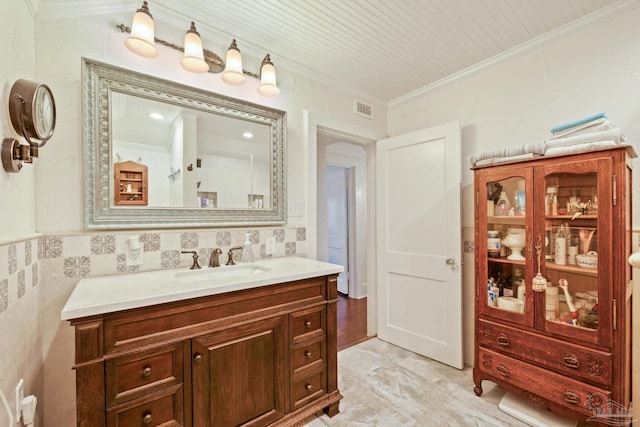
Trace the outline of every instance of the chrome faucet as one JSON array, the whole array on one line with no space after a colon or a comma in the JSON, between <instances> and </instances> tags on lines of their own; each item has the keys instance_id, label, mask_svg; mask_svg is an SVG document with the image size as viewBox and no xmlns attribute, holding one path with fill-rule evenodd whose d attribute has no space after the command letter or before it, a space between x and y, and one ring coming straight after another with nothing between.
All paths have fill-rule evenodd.
<instances>
[{"instance_id":1,"label":"chrome faucet","mask_svg":"<svg viewBox=\"0 0 640 427\"><path fill-rule=\"evenodd\" d=\"M242 250L243 248L239 246L237 247L231 247L233 248L229 249L228 256L228 260L226 264L227 265L235 265L235 263L233 259L233 251L236 250Z\"/></svg>"},{"instance_id":2,"label":"chrome faucet","mask_svg":"<svg viewBox=\"0 0 640 427\"><path fill-rule=\"evenodd\" d=\"M219 255L222 254L222 250L220 248L216 248L212 251L209 262L209 267L218 267L220 266L219 259Z\"/></svg>"}]
</instances>

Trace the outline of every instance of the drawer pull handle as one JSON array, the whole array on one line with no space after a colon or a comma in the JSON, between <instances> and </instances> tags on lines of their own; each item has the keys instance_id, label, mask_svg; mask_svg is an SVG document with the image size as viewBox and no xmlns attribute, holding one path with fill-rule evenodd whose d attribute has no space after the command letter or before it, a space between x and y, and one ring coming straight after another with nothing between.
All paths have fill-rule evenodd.
<instances>
[{"instance_id":1,"label":"drawer pull handle","mask_svg":"<svg viewBox=\"0 0 640 427\"><path fill-rule=\"evenodd\" d=\"M575 392L571 390L567 390L563 393L563 397L565 401L572 404L576 404L580 403L580 396Z\"/></svg>"},{"instance_id":2,"label":"drawer pull handle","mask_svg":"<svg viewBox=\"0 0 640 427\"><path fill-rule=\"evenodd\" d=\"M203 358L201 354L195 354L193 360L196 364L198 364L202 362Z\"/></svg>"},{"instance_id":3,"label":"drawer pull handle","mask_svg":"<svg viewBox=\"0 0 640 427\"><path fill-rule=\"evenodd\" d=\"M145 366L143 369L141 374L143 378L147 378L151 376L152 370L153 369L149 366Z\"/></svg>"},{"instance_id":4,"label":"drawer pull handle","mask_svg":"<svg viewBox=\"0 0 640 427\"><path fill-rule=\"evenodd\" d=\"M305 321L305 323L304 323L307 328L311 328L312 322L310 321Z\"/></svg>"},{"instance_id":5,"label":"drawer pull handle","mask_svg":"<svg viewBox=\"0 0 640 427\"><path fill-rule=\"evenodd\" d=\"M307 385L305 386L308 391L311 391L313 389L313 385L309 384L305 384Z\"/></svg>"},{"instance_id":6,"label":"drawer pull handle","mask_svg":"<svg viewBox=\"0 0 640 427\"><path fill-rule=\"evenodd\" d=\"M311 358L312 354L311 352L307 350L306 352L305 350L305 355L307 358Z\"/></svg>"},{"instance_id":7,"label":"drawer pull handle","mask_svg":"<svg viewBox=\"0 0 640 427\"><path fill-rule=\"evenodd\" d=\"M150 424L152 421L152 414L149 412L148 412L143 415L143 419L142 420L144 424Z\"/></svg>"},{"instance_id":8,"label":"drawer pull handle","mask_svg":"<svg viewBox=\"0 0 640 427\"><path fill-rule=\"evenodd\" d=\"M507 367L501 364L496 367L496 371L503 376L507 377L511 376Z\"/></svg>"},{"instance_id":9,"label":"drawer pull handle","mask_svg":"<svg viewBox=\"0 0 640 427\"><path fill-rule=\"evenodd\" d=\"M579 360L576 356L572 354L569 354L563 357L563 361L564 365L570 368L574 369L578 369L581 365Z\"/></svg>"},{"instance_id":10,"label":"drawer pull handle","mask_svg":"<svg viewBox=\"0 0 640 427\"><path fill-rule=\"evenodd\" d=\"M497 343L502 346L505 347L510 345L510 340L506 334L500 334L496 339Z\"/></svg>"}]
</instances>

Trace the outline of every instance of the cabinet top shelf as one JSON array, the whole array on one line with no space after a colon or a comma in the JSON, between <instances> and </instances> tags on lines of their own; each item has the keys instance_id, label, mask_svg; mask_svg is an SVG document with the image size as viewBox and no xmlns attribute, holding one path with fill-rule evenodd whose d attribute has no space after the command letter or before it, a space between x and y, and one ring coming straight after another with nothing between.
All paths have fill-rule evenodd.
<instances>
[{"instance_id":1,"label":"cabinet top shelf","mask_svg":"<svg viewBox=\"0 0 640 427\"><path fill-rule=\"evenodd\" d=\"M521 215L516 216L488 216L488 222L496 224L525 224L525 216Z\"/></svg>"}]
</instances>

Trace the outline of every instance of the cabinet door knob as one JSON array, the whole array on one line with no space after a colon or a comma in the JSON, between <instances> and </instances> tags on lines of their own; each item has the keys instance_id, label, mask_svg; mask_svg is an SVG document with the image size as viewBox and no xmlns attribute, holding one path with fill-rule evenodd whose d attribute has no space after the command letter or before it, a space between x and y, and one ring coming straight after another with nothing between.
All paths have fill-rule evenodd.
<instances>
[{"instance_id":1,"label":"cabinet door knob","mask_svg":"<svg viewBox=\"0 0 640 427\"><path fill-rule=\"evenodd\" d=\"M149 412L148 412L143 415L143 419L142 420L144 424L150 424L152 421L152 414Z\"/></svg>"},{"instance_id":2,"label":"cabinet door knob","mask_svg":"<svg viewBox=\"0 0 640 427\"><path fill-rule=\"evenodd\" d=\"M312 322L310 321L305 321L305 323L304 323L307 328L310 328L312 324Z\"/></svg>"},{"instance_id":3,"label":"cabinet door knob","mask_svg":"<svg viewBox=\"0 0 640 427\"><path fill-rule=\"evenodd\" d=\"M307 358L311 358L312 354L311 352L307 350L306 352L305 350L305 355Z\"/></svg>"},{"instance_id":4,"label":"cabinet door knob","mask_svg":"<svg viewBox=\"0 0 640 427\"><path fill-rule=\"evenodd\" d=\"M202 355L197 353L197 354L194 355L193 361L197 364L201 363L203 359Z\"/></svg>"},{"instance_id":5,"label":"cabinet door knob","mask_svg":"<svg viewBox=\"0 0 640 427\"><path fill-rule=\"evenodd\" d=\"M578 358L573 354L569 354L563 357L563 361L564 365L568 367L573 369L577 369L580 368L581 364Z\"/></svg>"},{"instance_id":6,"label":"cabinet door knob","mask_svg":"<svg viewBox=\"0 0 640 427\"><path fill-rule=\"evenodd\" d=\"M506 377L511 376L507 367L501 364L496 367L496 371L500 374Z\"/></svg>"},{"instance_id":7,"label":"cabinet door knob","mask_svg":"<svg viewBox=\"0 0 640 427\"><path fill-rule=\"evenodd\" d=\"M510 340L506 334L501 334L496 338L496 342L500 345L505 347L510 345Z\"/></svg>"},{"instance_id":8,"label":"cabinet door knob","mask_svg":"<svg viewBox=\"0 0 640 427\"><path fill-rule=\"evenodd\" d=\"M305 384L307 385L305 386L308 391L311 391L313 389L313 385L309 384Z\"/></svg>"},{"instance_id":9,"label":"cabinet door knob","mask_svg":"<svg viewBox=\"0 0 640 427\"><path fill-rule=\"evenodd\" d=\"M146 378L150 377L152 372L152 368L149 366L145 366L142 371L142 377Z\"/></svg>"}]
</instances>

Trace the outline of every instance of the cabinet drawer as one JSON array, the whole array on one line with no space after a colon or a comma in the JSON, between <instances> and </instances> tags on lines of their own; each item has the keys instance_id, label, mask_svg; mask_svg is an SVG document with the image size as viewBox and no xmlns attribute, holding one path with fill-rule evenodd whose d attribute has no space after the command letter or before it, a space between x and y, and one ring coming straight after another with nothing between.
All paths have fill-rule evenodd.
<instances>
[{"instance_id":1,"label":"cabinet drawer","mask_svg":"<svg viewBox=\"0 0 640 427\"><path fill-rule=\"evenodd\" d=\"M181 384L154 394L147 399L142 399L125 403L121 405L115 406L107 410L107 427L155 426L170 427L184 426L183 411L183 390Z\"/></svg>"},{"instance_id":2,"label":"cabinet drawer","mask_svg":"<svg viewBox=\"0 0 640 427\"><path fill-rule=\"evenodd\" d=\"M324 370L295 382L292 383L291 388L291 401L292 409L296 409L325 394L326 394L326 374Z\"/></svg>"},{"instance_id":3,"label":"cabinet drawer","mask_svg":"<svg viewBox=\"0 0 640 427\"><path fill-rule=\"evenodd\" d=\"M587 416L593 415L593 409L605 404L610 397L610 392L552 372L547 370L480 347L478 351L478 369L496 378L528 391L547 400L573 409L582 413Z\"/></svg>"},{"instance_id":4,"label":"cabinet drawer","mask_svg":"<svg viewBox=\"0 0 640 427\"><path fill-rule=\"evenodd\" d=\"M182 383L183 379L183 343L178 343L169 346L165 346L155 349L107 360L105 365L106 383L106 405L110 406L148 394L163 388Z\"/></svg>"},{"instance_id":5,"label":"cabinet drawer","mask_svg":"<svg viewBox=\"0 0 640 427\"><path fill-rule=\"evenodd\" d=\"M313 342L292 350L292 354L293 368L294 372L309 365L319 361L322 362L324 359L324 353L325 341L323 336Z\"/></svg>"},{"instance_id":6,"label":"cabinet drawer","mask_svg":"<svg viewBox=\"0 0 640 427\"><path fill-rule=\"evenodd\" d=\"M325 306L315 307L290 314L291 334L291 343L295 344L324 334L324 326L326 322Z\"/></svg>"},{"instance_id":7,"label":"cabinet drawer","mask_svg":"<svg viewBox=\"0 0 640 427\"><path fill-rule=\"evenodd\" d=\"M526 332L480 319L478 325L478 344L483 346L492 348L530 362L547 367L564 374L608 387L611 383L612 371L612 354L569 343L556 339Z\"/></svg>"}]
</instances>

